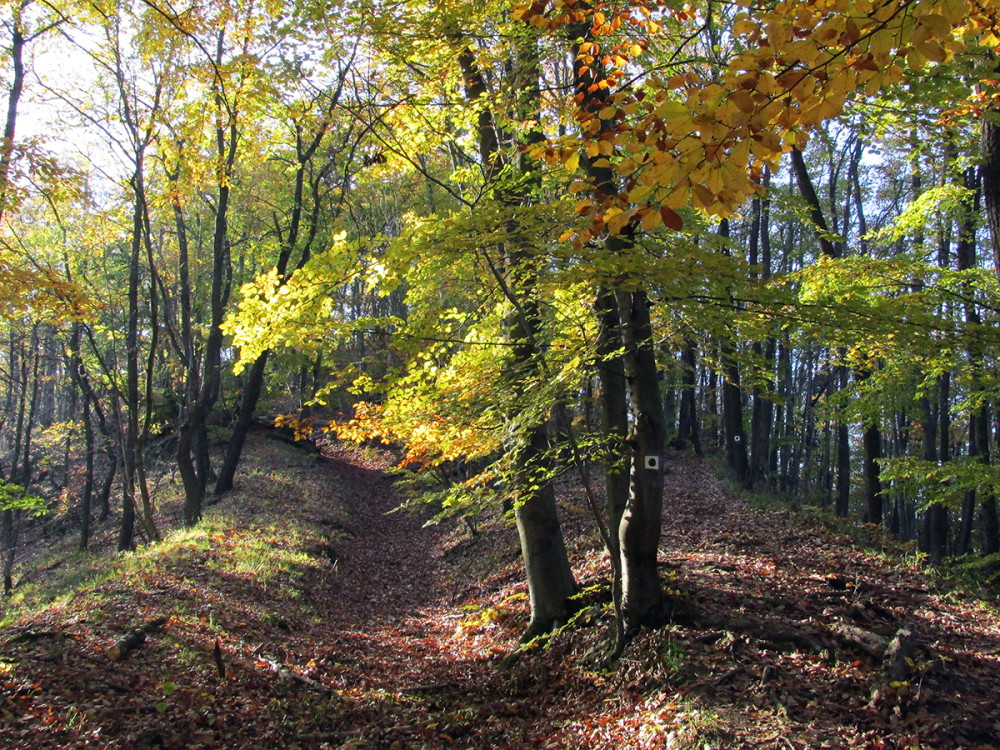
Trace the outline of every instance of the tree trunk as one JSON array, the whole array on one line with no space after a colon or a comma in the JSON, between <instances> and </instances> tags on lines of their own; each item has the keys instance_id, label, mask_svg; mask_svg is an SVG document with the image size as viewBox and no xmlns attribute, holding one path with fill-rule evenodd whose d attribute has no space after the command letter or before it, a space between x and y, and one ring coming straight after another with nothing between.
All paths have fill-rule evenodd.
<instances>
[{"instance_id":1,"label":"tree trunk","mask_svg":"<svg viewBox=\"0 0 1000 750\"><path fill-rule=\"evenodd\" d=\"M657 567L662 518L664 446L665 442L661 402L649 311L650 303L644 291L635 291L630 293L618 293L624 348L624 368L632 414L630 443L632 447L629 499L618 530L622 553L622 611L625 632L631 634L643 626L658 627L666 622L665 602Z\"/></svg>"},{"instance_id":2,"label":"tree trunk","mask_svg":"<svg viewBox=\"0 0 1000 750\"><path fill-rule=\"evenodd\" d=\"M612 593L617 615L621 614L622 588L621 544L618 532L628 503L630 481L626 447L628 432L627 386L623 362L620 352L621 334L621 320L615 296L606 285L599 288L594 307L599 327L597 345L597 370L600 387L601 422L605 443L604 459L608 538L613 571ZM624 622L619 615L616 649L624 646Z\"/></svg>"},{"instance_id":3,"label":"tree trunk","mask_svg":"<svg viewBox=\"0 0 1000 750\"><path fill-rule=\"evenodd\" d=\"M215 128L218 187L213 234L212 268L210 286L210 318L202 365L200 389L180 427L177 451L177 462L184 488L183 520L186 526L193 526L201 517L207 484L211 470L207 434L207 419L218 397L221 374L222 324L228 299L231 267L228 226L228 213L231 195L231 180L236 157L239 134L235 108L224 100L223 83L220 79L224 54L224 31L218 31L215 61L216 78L213 82L216 124Z\"/></svg>"},{"instance_id":4,"label":"tree trunk","mask_svg":"<svg viewBox=\"0 0 1000 750\"><path fill-rule=\"evenodd\" d=\"M514 447L515 516L528 585L531 619L523 639L527 640L551 630L566 620L572 608L570 598L577 590L568 558L558 517L548 455L547 421L527 426ZM506 320L506 334L511 343L511 387L520 398L528 399L533 384L543 377L545 368L536 268L529 252L530 240L514 219L507 223L503 272L490 261L490 266L512 309ZM529 37L522 40L518 49L524 80L517 108L526 115L537 112L540 105L539 76L536 39ZM487 186L491 186L503 163L498 130L491 110L485 106L478 113L479 150ZM472 104L481 103L488 91L471 46L457 33L451 37L460 46L459 63L464 74L466 99ZM533 199L534 176L524 186L512 188L501 183L494 188L501 205L511 208ZM537 140L541 134L529 132L526 141Z\"/></svg>"},{"instance_id":5,"label":"tree trunk","mask_svg":"<svg viewBox=\"0 0 1000 750\"><path fill-rule=\"evenodd\" d=\"M882 457L881 436L880 430L876 424L870 423L865 428L863 436L864 458L865 508L864 521L868 523L881 524L883 520L883 499L881 493L881 485L879 467L877 461Z\"/></svg>"},{"instance_id":6,"label":"tree trunk","mask_svg":"<svg viewBox=\"0 0 1000 750\"><path fill-rule=\"evenodd\" d=\"M304 205L306 168L319 148L327 132L331 115L338 102L344 78L332 98L324 117L317 127L311 141L305 143L301 125L296 124L296 168L293 195L293 205L287 234L281 248L276 266L278 277L284 281L290 260L299 243ZM254 412L263 389L269 352L265 351L260 354L250 369L239 403L239 410L214 489L214 495L218 497L231 490L247 436L253 423ZM301 268L310 257L308 250L315 235L315 227L319 224L320 204L316 198L310 218L310 231L296 268Z\"/></svg>"},{"instance_id":7,"label":"tree trunk","mask_svg":"<svg viewBox=\"0 0 1000 750\"><path fill-rule=\"evenodd\" d=\"M990 107L984 114L981 127L982 162L980 172L986 220L989 231L995 273L1000 277L1000 119L1000 111Z\"/></svg>"},{"instance_id":8,"label":"tree trunk","mask_svg":"<svg viewBox=\"0 0 1000 750\"><path fill-rule=\"evenodd\" d=\"M683 449L690 443L697 455L702 455L700 436L700 430L697 418L697 401L696 397L697 371L697 366L695 345L692 341L687 340L682 351L682 364L681 401L677 436L674 442L674 448Z\"/></svg>"},{"instance_id":9,"label":"tree trunk","mask_svg":"<svg viewBox=\"0 0 1000 750\"><path fill-rule=\"evenodd\" d=\"M94 464L96 441L91 410L91 390L88 383L85 383L86 375L84 364L80 353L81 323L77 322L73 324L69 345L69 370L72 381L79 391L83 404L83 422L85 442L85 460L84 485L82 489L79 509L80 523L80 550L86 550L89 543L94 480Z\"/></svg>"},{"instance_id":10,"label":"tree trunk","mask_svg":"<svg viewBox=\"0 0 1000 750\"><path fill-rule=\"evenodd\" d=\"M13 17L10 25L11 41L10 51L11 57L12 77L8 97L8 102L3 139L0 143L0 221L2 221L8 208L7 204L10 197L10 172L13 160L14 142L19 102L22 94L25 74L23 59L25 40L21 30L21 8L14 4Z\"/></svg>"}]
</instances>

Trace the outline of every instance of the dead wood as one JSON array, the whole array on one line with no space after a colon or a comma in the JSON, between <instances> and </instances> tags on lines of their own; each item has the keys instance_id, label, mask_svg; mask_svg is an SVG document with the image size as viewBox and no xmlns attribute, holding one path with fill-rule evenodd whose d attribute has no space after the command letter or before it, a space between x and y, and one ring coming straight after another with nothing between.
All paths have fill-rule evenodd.
<instances>
[{"instance_id":1,"label":"dead wood","mask_svg":"<svg viewBox=\"0 0 1000 750\"><path fill-rule=\"evenodd\" d=\"M62 637L64 634L60 631L35 631L27 630L13 636L9 639L9 643L33 642L38 640Z\"/></svg>"},{"instance_id":2,"label":"dead wood","mask_svg":"<svg viewBox=\"0 0 1000 750\"><path fill-rule=\"evenodd\" d=\"M914 658L916 650L916 645L914 637L911 631L905 627L899 629L887 647L883 663L883 668L885 675L890 682L897 682L909 679L913 671Z\"/></svg>"},{"instance_id":3,"label":"dead wood","mask_svg":"<svg viewBox=\"0 0 1000 750\"><path fill-rule=\"evenodd\" d=\"M855 626L844 623L839 622L830 624L828 628L831 633L848 646L852 646L875 659L882 660L889 645L888 639L874 632Z\"/></svg>"},{"instance_id":4,"label":"dead wood","mask_svg":"<svg viewBox=\"0 0 1000 750\"><path fill-rule=\"evenodd\" d=\"M272 671L276 673L280 682L292 682L304 685L315 690L332 695L336 695L335 691L329 687L317 681L304 676L294 671L286 665L273 659L263 656L258 658L260 658Z\"/></svg>"},{"instance_id":5,"label":"dead wood","mask_svg":"<svg viewBox=\"0 0 1000 750\"><path fill-rule=\"evenodd\" d=\"M788 644L798 649L816 652L823 650L822 644L813 636L767 621L754 618L728 618L718 615L711 615L698 618L695 624L708 629L735 632L745 632L760 640L768 641L777 644Z\"/></svg>"},{"instance_id":6,"label":"dead wood","mask_svg":"<svg viewBox=\"0 0 1000 750\"><path fill-rule=\"evenodd\" d=\"M216 639L213 651L214 660L220 679L225 679L226 675L226 668L224 663L220 641Z\"/></svg>"},{"instance_id":7,"label":"dead wood","mask_svg":"<svg viewBox=\"0 0 1000 750\"><path fill-rule=\"evenodd\" d=\"M148 622L141 626L133 629L114 644L106 652L107 657L113 661L122 661L128 653L139 646L146 640L147 634L158 631L170 619L166 617L160 617Z\"/></svg>"}]
</instances>

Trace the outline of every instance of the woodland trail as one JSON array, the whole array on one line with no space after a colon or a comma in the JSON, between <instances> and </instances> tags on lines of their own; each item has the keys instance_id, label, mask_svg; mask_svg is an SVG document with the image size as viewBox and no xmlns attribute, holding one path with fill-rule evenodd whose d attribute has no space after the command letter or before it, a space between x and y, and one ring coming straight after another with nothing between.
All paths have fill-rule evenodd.
<instances>
[{"instance_id":1,"label":"woodland trail","mask_svg":"<svg viewBox=\"0 0 1000 750\"><path fill-rule=\"evenodd\" d=\"M369 690L390 695L391 723L363 724L368 714L362 710L355 731L375 746L558 747L682 747L703 742L716 747L1000 747L1000 726L994 721L1000 672L1000 631L994 610L939 594L924 572L897 563L874 550L860 551L851 537L820 513L793 512L779 507L753 508L727 490L706 461L674 453L667 478L661 562L668 591L698 620L642 636L616 667L602 663L604 626L558 636L544 652L535 651L510 671L497 671L499 657L514 648L527 611L512 534L502 527L472 541L464 554L508 561L500 575L477 585L486 602L467 589L441 550L447 543L439 531L423 528L413 517L385 513L396 501L381 477L372 485L358 466L337 468L340 480L359 477L361 506L383 512L354 515L367 520L345 551L344 590L362 591L370 580L378 591L336 622L372 649L343 674ZM606 558L595 545L579 488L561 485L563 515L581 582L606 589ZM862 641L869 636L889 640L900 628L912 631L916 645L910 678L890 688L880 657ZM593 617L602 609L599 593L588 601ZM456 605L465 604L471 614L464 618ZM877 549L879 538L862 529ZM378 486L377 501L367 490Z\"/></svg>"},{"instance_id":2,"label":"woodland trail","mask_svg":"<svg viewBox=\"0 0 1000 750\"><path fill-rule=\"evenodd\" d=\"M751 505L724 487L706 461L682 454L669 455L661 562L664 586L678 606L678 623L640 635L617 663L604 661L610 628L606 555L595 540L580 488L564 477L558 487L564 527L582 594L578 620L504 669L498 668L526 627L527 603L514 529L497 519L481 518L481 534L470 539L463 524L424 527L419 518L391 511L398 503L387 453L328 445L321 461L256 434L236 490L210 511L201 529L137 552L134 566L0 632L0 747L9 748L401 748L587 748L615 750L666 748L916 748L984 750L1000 747L1000 621L994 606L941 590L927 574L899 558L868 528L866 549L821 512ZM908 676L889 684L880 655L843 633L887 638L902 628L911 629L916 643ZM163 619L167 621L120 663L105 657L108 646L137 625Z\"/></svg>"}]
</instances>

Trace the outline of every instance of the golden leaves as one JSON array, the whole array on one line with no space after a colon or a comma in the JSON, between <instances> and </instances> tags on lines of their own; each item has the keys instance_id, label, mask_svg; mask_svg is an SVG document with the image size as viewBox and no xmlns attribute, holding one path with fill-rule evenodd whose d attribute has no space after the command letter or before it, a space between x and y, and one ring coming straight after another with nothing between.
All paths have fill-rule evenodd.
<instances>
[{"instance_id":1,"label":"golden leaves","mask_svg":"<svg viewBox=\"0 0 1000 750\"><path fill-rule=\"evenodd\" d=\"M587 5L569 0L551 0L545 7L550 19L589 11L573 22L587 25L590 37L577 44L578 76L586 64L586 76L575 97L580 133L576 153L587 155L587 169L613 168L622 186L609 198L606 189L576 180L569 186L572 194L598 189L584 211L595 219L594 235L640 225L644 231L681 226L677 211L687 205L712 215L727 215L758 190L754 180L766 164L775 170L787 149L806 146L810 130L840 115L851 96L876 94L901 80L906 66L915 69L948 61L973 39L972 29L982 37L994 31L995 22L978 16L969 0L813 0L780 0L769 10L739 11L729 30L739 50L720 71L689 69L665 77L652 73L643 78L641 88L616 90L623 79L621 67L636 63L653 43L645 37L607 42L615 23L628 23L650 35L658 29L637 22L649 14L629 13L638 3ZM699 21L687 11L666 11L681 25ZM580 162L561 153L566 168L576 169ZM601 84L612 90L603 94Z\"/></svg>"}]
</instances>

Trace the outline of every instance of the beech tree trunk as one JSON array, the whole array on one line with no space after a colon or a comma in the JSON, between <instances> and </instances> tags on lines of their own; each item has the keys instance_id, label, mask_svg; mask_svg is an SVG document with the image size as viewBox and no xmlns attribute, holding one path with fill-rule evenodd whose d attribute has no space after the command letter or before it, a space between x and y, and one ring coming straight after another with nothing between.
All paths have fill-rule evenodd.
<instances>
[{"instance_id":1,"label":"beech tree trunk","mask_svg":"<svg viewBox=\"0 0 1000 750\"><path fill-rule=\"evenodd\" d=\"M631 634L643 626L660 627L666 622L665 602L657 566L657 559L662 522L663 470L665 439L662 408L649 313L650 302L643 290L618 294L624 349L624 369L632 415L630 442L632 448L629 498L618 530L622 557L622 611L625 632Z\"/></svg>"},{"instance_id":2,"label":"beech tree trunk","mask_svg":"<svg viewBox=\"0 0 1000 750\"><path fill-rule=\"evenodd\" d=\"M674 441L674 447L678 449L684 449L689 442L697 455L702 455L700 436L700 429L697 417L697 399L696 395L697 383L697 355L694 343L689 340L685 344L681 355L683 367L682 371L681 398L677 435Z\"/></svg>"},{"instance_id":3,"label":"beech tree trunk","mask_svg":"<svg viewBox=\"0 0 1000 750\"><path fill-rule=\"evenodd\" d=\"M529 591L530 621L524 641L546 633L565 621L572 609L570 598L577 591L564 542L550 473L546 419L528 427L514 448L515 517ZM512 309L506 320L507 336L511 343L510 385L520 398L527 398L532 387L544 374L544 352L541 344L542 328L537 286L537 271L529 249L531 241L513 219L508 222L504 249L504 270L490 266ZM501 136L490 108L485 105L478 114L479 152L486 183L503 206L510 208L535 199L534 191L538 186L535 176L516 186L494 181L500 176L504 155L500 153ZM519 69L524 77L517 106L527 116L535 116L541 105L536 39L527 36L517 48ZM465 95L470 103L481 103L488 91L472 49L461 34L453 33L452 40L460 46L459 61L465 80ZM541 133L531 132L520 142L527 143L540 139ZM521 173L528 173L527 165L519 164Z\"/></svg>"},{"instance_id":4,"label":"beech tree trunk","mask_svg":"<svg viewBox=\"0 0 1000 750\"><path fill-rule=\"evenodd\" d=\"M211 468L207 435L207 419L219 395L223 336L221 328L230 290L231 263L228 230L228 214L231 195L231 177L236 159L239 137L236 108L224 100L223 83L219 78L224 56L225 31L218 31L215 59L216 79L213 83L215 103L218 189L215 210L210 297L210 318L202 363L200 388L180 427L177 448L177 463L185 494L183 517L185 525L192 526L200 519Z\"/></svg>"},{"instance_id":5,"label":"beech tree trunk","mask_svg":"<svg viewBox=\"0 0 1000 750\"><path fill-rule=\"evenodd\" d=\"M3 140L0 144L0 222L5 214L10 193L9 186L10 174L13 158L14 142L19 102L22 94L25 74L23 59L25 40L21 30L21 8L14 4L13 16L10 28L10 48L12 75L8 98Z\"/></svg>"},{"instance_id":6,"label":"beech tree trunk","mask_svg":"<svg viewBox=\"0 0 1000 750\"><path fill-rule=\"evenodd\" d=\"M615 295L605 284L599 288L594 307L598 320L597 367L602 428L606 443L604 460L606 496L610 551L613 561L613 596L617 612L621 612L622 594L622 551L619 531L628 502L630 484L628 455L625 447L628 434L628 410L626 376L620 351L621 335L621 321Z\"/></svg>"}]
</instances>

